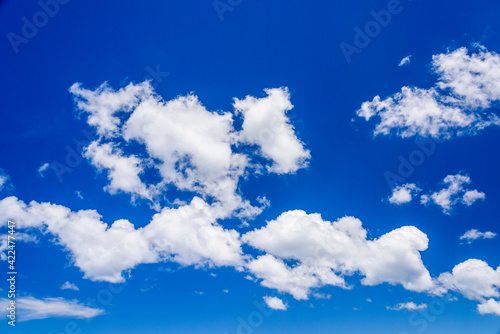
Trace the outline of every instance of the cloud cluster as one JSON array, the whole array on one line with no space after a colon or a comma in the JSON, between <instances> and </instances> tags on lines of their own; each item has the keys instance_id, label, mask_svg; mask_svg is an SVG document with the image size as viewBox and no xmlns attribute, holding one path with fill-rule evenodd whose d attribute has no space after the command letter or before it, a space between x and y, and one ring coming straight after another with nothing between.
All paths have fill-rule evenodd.
<instances>
[{"instance_id":1,"label":"cloud cluster","mask_svg":"<svg viewBox=\"0 0 500 334\"><path fill-rule=\"evenodd\" d=\"M458 173L459 174L446 176L442 183L445 187L437 191L422 195L420 199L420 203L426 205L432 203L438 205L442 209L445 214L450 214L453 210L454 206L461 203L467 206L470 206L478 200L484 200L486 197L484 193L475 189L473 190L465 189L465 186L471 183L471 180L469 176ZM403 185L394 187L391 195L388 199L391 204L400 205L408 203L422 190L413 183L408 183Z\"/></svg>"},{"instance_id":2,"label":"cloud cluster","mask_svg":"<svg viewBox=\"0 0 500 334\"><path fill-rule=\"evenodd\" d=\"M500 119L496 113L490 110L491 105L500 99L500 56L496 53L487 51L483 46L476 46L476 52L469 55L468 48L460 48L452 52L433 56L432 67L438 79L434 86L427 89L405 86L397 93L384 99L376 95L372 101L365 101L356 113L367 120L378 115L380 119L375 128L374 134L388 135L392 133L404 138L413 136L449 138L454 135L473 134L489 126L500 125Z\"/></svg>"},{"instance_id":3,"label":"cloud cluster","mask_svg":"<svg viewBox=\"0 0 500 334\"><path fill-rule=\"evenodd\" d=\"M486 198L484 193L474 190L465 189L465 186L471 183L470 177L468 175L464 175L460 174L446 176L443 182L445 188L427 195L422 195L421 199L421 203L425 205L432 203L437 205L442 208L444 214L450 214L456 204L461 203L467 206L470 206L478 200L483 200Z\"/></svg>"},{"instance_id":4,"label":"cloud cluster","mask_svg":"<svg viewBox=\"0 0 500 334\"><path fill-rule=\"evenodd\" d=\"M91 143L85 150L84 155L95 167L106 172L110 183L105 189L113 194L119 192L131 194L133 198L142 198L150 200L156 208L160 209L159 199L169 185L182 191L196 193L205 199L218 202L227 216L235 214L240 217L254 217L262 211L262 207L253 206L239 194L238 183L247 171L257 168L254 158L260 156L273 163L266 168L272 173L293 173L306 166L310 155L296 135L286 112L293 108L287 88L266 89L267 97L259 98L248 96L243 100L234 99L234 113L208 111L194 95L181 96L167 102L154 93L149 81L138 84L131 84L117 91L112 90L106 83L93 91L82 88L80 84L75 84L69 89L76 99L78 108L88 115L87 123L96 128L99 138ZM242 128L239 132L232 124L240 115L243 122ZM156 178L159 182L151 181Z\"/></svg>"}]
</instances>

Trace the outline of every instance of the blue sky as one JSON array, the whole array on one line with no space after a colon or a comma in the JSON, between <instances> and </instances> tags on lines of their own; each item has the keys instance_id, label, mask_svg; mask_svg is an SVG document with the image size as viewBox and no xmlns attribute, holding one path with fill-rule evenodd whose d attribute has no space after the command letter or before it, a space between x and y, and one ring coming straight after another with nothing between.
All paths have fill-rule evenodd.
<instances>
[{"instance_id":1,"label":"blue sky","mask_svg":"<svg viewBox=\"0 0 500 334\"><path fill-rule=\"evenodd\" d=\"M17 222L16 262L18 319L13 329L6 316L0 323L0 333L34 333L359 333L500 333L498 205L500 201L499 155L500 47L498 14L500 4L493 1L343 1L314 3L248 0L136 2L40 1L0 1L1 108L0 201L2 268L7 277L5 240L8 219ZM6 281L1 279L0 306L9 301Z\"/></svg>"}]
</instances>

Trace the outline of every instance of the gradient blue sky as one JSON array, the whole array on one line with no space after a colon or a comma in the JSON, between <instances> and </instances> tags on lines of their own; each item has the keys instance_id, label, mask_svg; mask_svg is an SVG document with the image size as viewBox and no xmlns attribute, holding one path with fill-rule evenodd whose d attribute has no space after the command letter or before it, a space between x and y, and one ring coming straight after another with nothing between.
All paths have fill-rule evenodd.
<instances>
[{"instance_id":1,"label":"gradient blue sky","mask_svg":"<svg viewBox=\"0 0 500 334\"><path fill-rule=\"evenodd\" d=\"M492 52L500 52L500 4L496 1L448 1L401 0L401 11L348 61L340 49L341 42L354 45L355 27L362 27L374 19L369 12L386 9L390 1L326 1L311 3L302 1L242 0L219 16L212 1L68 1L30 38L13 48L8 33L22 34L24 16L30 21L41 8L37 1L0 1L0 90L1 94L0 169L10 178L0 191L0 199L13 195L23 202L50 202L75 210L95 209L109 225L117 219L128 219L137 228L146 226L155 212L143 199L131 204L129 195L106 193L107 177L84 159L59 179L51 167L41 177L37 170L43 163L66 162L67 148L74 149L87 140L82 131L90 131L85 114L78 111L69 88L77 81L91 91L106 81L115 91L131 82L142 83L155 68L165 73L151 83L165 101L193 92L208 110L232 111L233 98L264 97L266 88L288 87L294 108L287 113L297 135L311 155L308 166L290 174L251 176L239 183L241 195L250 200L264 194L271 204L245 228L239 228L236 217L223 225L242 233L261 227L284 212L297 209L310 213L320 213L323 219L332 222L345 216L359 217L371 240L402 226L415 226L429 237L429 247L420 255L432 278L469 259L481 259L495 269L499 264L500 238L481 239L468 244L458 238L470 229L499 233L500 169L498 126L444 140L403 182L417 184L425 194L441 190L444 177L461 173L469 176L472 182L467 187L484 193L486 197L470 206L458 205L447 215L436 205L419 205L419 198L400 206L387 202L393 188L386 182L385 172L397 173L401 156L407 159L416 148L419 136L373 135L378 119L365 120L355 115L362 103L380 95L382 99L400 91L404 85L431 89L437 80L431 65L433 55L442 54L479 43ZM500 334L500 317L477 312L478 302L466 298L459 292L450 292L458 300L444 303L447 298L406 290L400 285L363 286L361 275L345 276L351 290L328 285L316 291L332 297L297 300L290 294L263 287L232 267L212 268L183 267L171 262L140 265L131 270L124 286L115 287L109 295L110 283L88 280L71 259L71 253L53 241L54 235L28 230L39 242L17 244L18 297L59 298L103 310L104 314L86 320L57 316L18 323L15 330L0 320L0 333L115 333L238 333L242 320L270 310L263 303L263 296L278 296L289 306L287 311L276 310L251 329L253 333L472 333ZM427 313L387 310L398 303L428 304ZM67 280L79 287L79 291L59 289ZM104 294L113 296L109 302L91 302ZM399 67L400 61L410 54L410 63ZM2 279L0 295L8 288ZM7 272L5 260L0 265Z\"/></svg>"}]
</instances>

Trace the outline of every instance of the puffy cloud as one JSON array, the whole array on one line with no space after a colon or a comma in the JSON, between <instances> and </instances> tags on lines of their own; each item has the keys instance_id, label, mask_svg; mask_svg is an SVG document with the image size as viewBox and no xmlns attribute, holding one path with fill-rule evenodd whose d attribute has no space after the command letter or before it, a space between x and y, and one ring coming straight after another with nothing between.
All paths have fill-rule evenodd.
<instances>
[{"instance_id":1,"label":"puffy cloud","mask_svg":"<svg viewBox=\"0 0 500 334\"><path fill-rule=\"evenodd\" d=\"M260 99L254 97L248 96L243 100L235 99L234 108L243 114L244 119L240 136L240 140L245 143L254 144L259 146L263 156L273 161L273 165L268 169L279 174L288 173L292 173L301 168L305 167L310 156L309 151L304 149L303 144L295 135L294 129L286 115L287 110L292 110L293 106L290 101L290 96L287 89L266 89L268 96Z\"/></svg>"},{"instance_id":2,"label":"puffy cloud","mask_svg":"<svg viewBox=\"0 0 500 334\"><path fill-rule=\"evenodd\" d=\"M466 240L469 244L478 239L491 239L497 236L497 234L489 231L485 232L481 232L476 229L472 229L465 232L461 237L460 235L460 240Z\"/></svg>"},{"instance_id":3,"label":"puffy cloud","mask_svg":"<svg viewBox=\"0 0 500 334\"><path fill-rule=\"evenodd\" d=\"M261 149L250 154L260 154L274 162L269 171L279 173L291 173L305 166L309 153L297 137L285 112L292 108L287 89L268 89L266 98L258 99L249 96L242 100L235 100L234 106L238 115L243 115L243 128L239 133L233 128L234 113L208 111L194 95L181 96L167 102L155 94L149 82L139 84L131 84L117 91L104 84L93 91L81 88L80 84L73 85L70 90L74 95L78 108L88 115L87 123L96 128L100 137L86 148L85 155L96 168L107 170L110 183L106 189L112 193L120 191L151 200L159 208L157 198L170 184L182 191L193 192L221 203L228 217L233 214L239 217L256 217L264 207L254 207L239 194L238 183L248 170L255 167L250 162L249 150L235 151L242 145L257 145ZM270 127L271 137L262 137L260 126ZM153 185L149 176L159 174L160 180Z\"/></svg>"},{"instance_id":4,"label":"puffy cloud","mask_svg":"<svg viewBox=\"0 0 500 334\"><path fill-rule=\"evenodd\" d=\"M216 221L220 208L208 205L201 198L195 198L190 204L174 209L165 209L154 216L150 224L137 230L132 223L123 219L115 221L111 226L101 221L100 215L95 210L82 210L74 212L63 206L46 203L32 202L28 205L14 197L9 197L0 201L0 220L12 219L16 222L18 229L33 227L55 235L58 243L65 247L71 254L74 264L84 272L86 278L99 281L106 281L115 283L124 281L122 273L142 263L153 263L165 260L174 261L183 265L214 266L222 266L227 265L238 266L243 263L238 232L232 230L224 230Z\"/></svg>"},{"instance_id":5,"label":"puffy cloud","mask_svg":"<svg viewBox=\"0 0 500 334\"><path fill-rule=\"evenodd\" d=\"M463 203L468 206L472 205L474 202L480 199L483 200L485 199L485 194L476 190L470 190L465 193L462 199L462 203Z\"/></svg>"},{"instance_id":6,"label":"puffy cloud","mask_svg":"<svg viewBox=\"0 0 500 334\"><path fill-rule=\"evenodd\" d=\"M410 202L415 194L421 191L420 187L419 189L415 184L403 184L405 185L395 187L393 190L391 197L389 198L389 202L393 204L399 205Z\"/></svg>"},{"instance_id":7,"label":"puffy cloud","mask_svg":"<svg viewBox=\"0 0 500 334\"><path fill-rule=\"evenodd\" d=\"M263 298L265 302L268 307L274 310L287 310L287 307L284 303L280 298L274 297L265 296Z\"/></svg>"},{"instance_id":8,"label":"puffy cloud","mask_svg":"<svg viewBox=\"0 0 500 334\"><path fill-rule=\"evenodd\" d=\"M75 284L71 283L68 281L67 281L59 288L62 290L70 290L79 291L79 289Z\"/></svg>"},{"instance_id":9,"label":"puffy cloud","mask_svg":"<svg viewBox=\"0 0 500 334\"><path fill-rule=\"evenodd\" d=\"M469 56L466 47L444 54L433 55L433 71L438 75L438 80L433 88L426 89L404 86L401 91L382 100L378 95L371 101L365 101L356 113L367 120L375 116L381 117L374 131L375 135L381 134L386 135L393 133L404 138L418 135L424 137L439 137L448 138L453 135L472 134L491 125L500 125L500 118L494 113L487 110L494 102L500 99L500 56L493 52L489 52L483 47L479 46L478 52Z\"/></svg>"},{"instance_id":10,"label":"puffy cloud","mask_svg":"<svg viewBox=\"0 0 500 334\"><path fill-rule=\"evenodd\" d=\"M201 199L196 196L190 204L174 209L166 208L154 216L150 224L144 228L144 237L152 246L153 250L163 258L171 260L186 266L190 265L227 266L242 266L243 260L241 246L238 232L234 230L226 230L217 223L217 208L210 206Z\"/></svg>"},{"instance_id":11,"label":"puffy cloud","mask_svg":"<svg viewBox=\"0 0 500 334\"><path fill-rule=\"evenodd\" d=\"M311 289L325 285L346 286L342 276L357 273L363 274L362 285L375 285L383 283L400 284L410 291L430 291L434 286L428 271L423 264L419 252L427 249L428 243L427 236L416 228L411 226L402 227L373 240L368 240L366 230L362 228L361 220L351 217L345 217L333 223L323 220L319 214L307 214L303 211L296 210L283 213L275 220L269 222L263 228L249 232L242 236L242 240L254 247L267 253L249 264L249 270L262 280L262 285L291 293L296 299L306 299ZM284 260L296 261L296 265L292 267L285 264Z\"/></svg>"},{"instance_id":12,"label":"puffy cloud","mask_svg":"<svg viewBox=\"0 0 500 334\"><path fill-rule=\"evenodd\" d=\"M420 304L417 305L416 303L412 302L407 302L405 303L400 303L392 307L387 306L386 308L389 310L402 311L400 310L414 311L426 309L428 306L428 305L424 303Z\"/></svg>"},{"instance_id":13,"label":"puffy cloud","mask_svg":"<svg viewBox=\"0 0 500 334\"><path fill-rule=\"evenodd\" d=\"M345 286L344 280L340 277L334 274L332 270L326 267L299 265L293 268L289 267L284 261L268 254L259 257L249 262L247 268L258 278L262 280L261 284L262 286L291 294L296 300L306 300L312 288L319 288L325 285Z\"/></svg>"},{"instance_id":14,"label":"puffy cloud","mask_svg":"<svg viewBox=\"0 0 500 334\"><path fill-rule=\"evenodd\" d=\"M16 298L16 308L19 314L19 320L22 321L61 317L65 317L81 319L89 319L104 314L104 310L92 308L84 305L75 300L66 300L62 298L49 298L39 299L30 296L24 297ZM9 304L9 299L0 299L0 304L4 314Z\"/></svg>"},{"instance_id":15,"label":"puffy cloud","mask_svg":"<svg viewBox=\"0 0 500 334\"><path fill-rule=\"evenodd\" d=\"M409 56L404 57L400 62L398 65L399 67L404 66L410 64L411 59L411 55L407 55Z\"/></svg>"},{"instance_id":16,"label":"puffy cloud","mask_svg":"<svg viewBox=\"0 0 500 334\"><path fill-rule=\"evenodd\" d=\"M476 259L470 259L455 266L451 273L444 273L439 276L439 280L445 288L452 290L458 291L463 294L466 298L474 300L480 300L484 297L500 297L498 289L500 286L500 267L495 270L489 266L486 262Z\"/></svg>"},{"instance_id":17,"label":"puffy cloud","mask_svg":"<svg viewBox=\"0 0 500 334\"><path fill-rule=\"evenodd\" d=\"M470 177L466 175L457 174L455 175L450 175L446 176L443 182L447 187L440 190L441 191L434 192L428 195L423 195L421 198L421 203L425 205L431 202L441 207L445 214L450 214L456 204L460 202L468 206L472 205L477 199L485 199L485 194L476 190L470 190L464 189L464 186L471 183Z\"/></svg>"},{"instance_id":18,"label":"puffy cloud","mask_svg":"<svg viewBox=\"0 0 500 334\"><path fill-rule=\"evenodd\" d=\"M487 300L478 305L478 310L480 314L492 314L500 316L500 302L490 298L490 299Z\"/></svg>"},{"instance_id":19,"label":"puffy cloud","mask_svg":"<svg viewBox=\"0 0 500 334\"><path fill-rule=\"evenodd\" d=\"M123 156L123 152L112 144L108 143L102 144L95 140L85 149L84 156L90 160L90 162L100 170L104 169L108 171L108 177L110 184L105 188L109 193L114 194L120 191L131 194L134 198L137 196L152 200L154 189L148 187L141 181L140 176L144 171L141 160L134 155L127 156Z\"/></svg>"}]
</instances>

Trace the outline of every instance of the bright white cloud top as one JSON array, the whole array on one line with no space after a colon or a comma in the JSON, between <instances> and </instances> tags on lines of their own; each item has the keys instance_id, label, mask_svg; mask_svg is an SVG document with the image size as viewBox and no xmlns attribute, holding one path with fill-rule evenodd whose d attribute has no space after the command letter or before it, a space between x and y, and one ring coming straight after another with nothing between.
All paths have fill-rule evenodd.
<instances>
[{"instance_id":1,"label":"bright white cloud top","mask_svg":"<svg viewBox=\"0 0 500 334\"><path fill-rule=\"evenodd\" d=\"M405 86L397 93L384 99L379 96L375 96L372 101L365 101L356 113L368 121L377 115L380 119L375 128L374 135L387 135L393 133L404 138L413 136L450 138L454 135L473 134L487 127L500 124L500 119L496 113L489 109L494 102L500 100L500 57L497 53L487 51L483 46L476 46L476 52L469 55L467 48L460 48L454 51L443 54L434 55L432 63L434 73L439 77L435 86L427 89Z\"/></svg>"}]
</instances>

